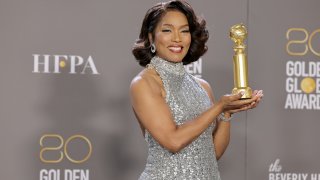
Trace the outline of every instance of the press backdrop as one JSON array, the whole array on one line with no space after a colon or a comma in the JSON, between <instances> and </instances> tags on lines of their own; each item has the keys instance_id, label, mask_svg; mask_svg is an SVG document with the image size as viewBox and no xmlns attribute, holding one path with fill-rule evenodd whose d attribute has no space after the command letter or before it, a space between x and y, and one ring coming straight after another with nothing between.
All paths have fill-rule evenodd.
<instances>
[{"instance_id":1,"label":"press backdrop","mask_svg":"<svg viewBox=\"0 0 320 180\"><path fill-rule=\"evenodd\" d=\"M79 0L0 0L0 52L1 58L0 73L1 83L0 104L0 143L0 178L10 180L79 180L136 180L144 168L147 154L146 146L137 122L132 112L129 99L129 85L133 77L142 70L130 52L139 31L145 11L159 1L151 0L93 0L89 1ZM320 180L319 132L320 86L320 1L316 0L224 0L189 0L197 14L206 18L210 36L208 43L209 50L198 62L186 67L188 71L207 80L212 86L216 99L229 92L233 88L232 55L232 41L228 38L230 26L242 22L247 25L249 33L247 43L249 70L249 84L254 89L264 89L265 98L256 110L236 114L232 123L232 139L226 152L219 162L222 180L258 180L262 179L277 180Z\"/></svg>"}]
</instances>

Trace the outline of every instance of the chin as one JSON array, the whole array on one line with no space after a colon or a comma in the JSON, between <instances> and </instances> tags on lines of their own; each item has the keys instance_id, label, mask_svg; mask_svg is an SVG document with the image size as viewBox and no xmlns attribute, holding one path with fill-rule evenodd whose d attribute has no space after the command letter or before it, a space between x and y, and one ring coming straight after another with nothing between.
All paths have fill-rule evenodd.
<instances>
[{"instance_id":1,"label":"chin","mask_svg":"<svg viewBox=\"0 0 320 180\"><path fill-rule=\"evenodd\" d=\"M177 62L178 63L183 61L183 58L186 56L176 55L172 55L167 58L164 58L171 62Z\"/></svg>"},{"instance_id":2,"label":"chin","mask_svg":"<svg viewBox=\"0 0 320 180\"><path fill-rule=\"evenodd\" d=\"M176 62L177 63L182 62L183 58L182 59L180 58L171 58L167 60L171 62Z\"/></svg>"}]
</instances>

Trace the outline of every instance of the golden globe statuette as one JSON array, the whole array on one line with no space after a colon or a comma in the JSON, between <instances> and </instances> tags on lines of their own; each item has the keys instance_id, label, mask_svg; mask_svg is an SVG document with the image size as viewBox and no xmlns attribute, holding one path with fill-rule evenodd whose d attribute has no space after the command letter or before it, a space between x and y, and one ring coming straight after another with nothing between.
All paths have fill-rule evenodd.
<instances>
[{"instance_id":1,"label":"golden globe statuette","mask_svg":"<svg viewBox=\"0 0 320 180\"><path fill-rule=\"evenodd\" d=\"M249 86L248 81L247 57L245 51L246 45L245 47L244 40L246 39L247 35L247 31L245 26L241 23L242 24L237 24L231 27L230 32L230 37L234 42L235 43L233 47L235 53L233 57L234 77L234 89L232 90L232 94L237 94L241 92L243 92L244 93L241 99L247 99L252 97L252 90Z\"/></svg>"}]
</instances>

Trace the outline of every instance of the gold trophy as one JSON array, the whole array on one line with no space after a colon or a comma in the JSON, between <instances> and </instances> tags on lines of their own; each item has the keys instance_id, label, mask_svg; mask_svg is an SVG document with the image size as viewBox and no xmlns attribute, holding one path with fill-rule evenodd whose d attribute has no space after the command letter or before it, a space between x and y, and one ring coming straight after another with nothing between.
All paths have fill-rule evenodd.
<instances>
[{"instance_id":1,"label":"gold trophy","mask_svg":"<svg viewBox=\"0 0 320 180\"><path fill-rule=\"evenodd\" d=\"M232 91L232 94L237 94L241 92L243 92L244 93L241 99L247 99L252 97L252 90L249 86L248 81L248 75L247 60L245 51L246 45L245 47L244 40L246 39L247 35L247 31L245 26L241 23L242 24L237 24L231 27L230 32L230 37L234 42L235 43L233 47L235 53L233 57L234 77L234 87Z\"/></svg>"}]
</instances>

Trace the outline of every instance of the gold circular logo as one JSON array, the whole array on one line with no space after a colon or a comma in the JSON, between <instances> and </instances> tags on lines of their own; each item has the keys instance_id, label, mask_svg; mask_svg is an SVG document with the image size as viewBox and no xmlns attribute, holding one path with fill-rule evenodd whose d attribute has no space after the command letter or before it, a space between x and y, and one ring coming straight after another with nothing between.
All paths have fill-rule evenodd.
<instances>
[{"instance_id":1,"label":"gold circular logo","mask_svg":"<svg viewBox=\"0 0 320 180\"><path fill-rule=\"evenodd\" d=\"M301 81L301 90L302 88L303 92L308 93L310 93L314 91L316 87L316 84L314 79L309 77L305 78Z\"/></svg>"},{"instance_id":2,"label":"gold circular logo","mask_svg":"<svg viewBox=\"0 0 320 180\"><path fill-rule=\"evenodd\" d=\"M63 68L66 66L66 62L64 61L60 61L59 64L60 67Z\"/></svg>"}]
</instances>

